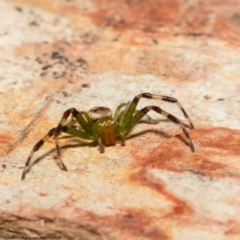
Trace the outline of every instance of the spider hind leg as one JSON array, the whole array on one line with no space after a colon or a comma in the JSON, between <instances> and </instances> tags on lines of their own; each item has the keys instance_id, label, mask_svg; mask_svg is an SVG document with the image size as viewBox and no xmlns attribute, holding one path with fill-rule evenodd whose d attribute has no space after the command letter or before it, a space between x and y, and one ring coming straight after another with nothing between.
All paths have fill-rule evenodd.
<instances>
[{"instance_id":1,"label":"spider hind leg","mask_svg":"<svg viewBox=\"0 0 240 240\"><path fill-rule=\"evenodd\" d=\"M194 146L191 138L189 134L186 129L187 128L193 129L195 127L194 126L188 115L179 101L175 98L162 95L157 95L149 93L141 93L134 97L132 101L124 112L120 115L119 120L119 128L120 134L122 141L123 141L125 137L136 124L151 110L152 110L164 116L170 120L171 121L179 125L187 139L192 152L195 152ZM147 106L140 110L136 110L136 108L141 98L152 99L160 100L168 102L177 104L184 116L187 120L188 124L185 123L180 120L171 114L166 112L159 107L157 106Z\"/></svg>"},{"instance_id":2,"label":"spider hind leg","mask_svg":"<svg viewBox=\"0 0 240 240\"><path fill-rule=\"evenodd\" d=\"M193 142L190 136L190 135L186 129L186 127L184 123L180 120L171 114L161 109L160 107L156 106L148 106L146 107L145 107L136 113L133 118L134 118L134 122L136 122L140 119L151 110L152 110L164 116L171 121L179 125L187 139L189 146L192 152L195 152L195 150Z\"/></svg>"},{"instance_id":3,"label":"spider hind leg","mask_svg":"<svg viewBox=\"0 0 240 240\"><path fill-rule=\"evenodd\" d=\"M184 116L187 120L189 124L181 123L186 127L187 127L191 129L194 129L194 126L190 118L180 102L175 98L167 96L162 95L158 95L149 93L141 93L134 98L132 102L136 106L141 98L152 99L160 100L166 102L175 103L182 112Z\"/></svg>"}]
</instances>

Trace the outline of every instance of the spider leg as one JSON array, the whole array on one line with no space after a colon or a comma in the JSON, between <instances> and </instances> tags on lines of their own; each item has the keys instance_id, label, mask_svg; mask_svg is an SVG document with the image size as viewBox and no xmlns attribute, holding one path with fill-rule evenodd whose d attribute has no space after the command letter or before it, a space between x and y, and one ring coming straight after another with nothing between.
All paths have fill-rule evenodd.
<instances>
[{"instance_id":1,"label":"spider leg","mask_svg":"<svg viewBox=\"0 0 240 240\"><path fill-rule=\"evenodd\" d=\"M56 138L59 134L62 130L63 131L72 135L85 139L93 140L97 140L99 144L99 147L100 153L104 153L104 146L101 138L94 135L93 128L93 122L87 112L78 112L75 108L71 108L64 112L63 116L56 129L54 133L54 137ZM81 127L83 131L72 128L71 127L70 123L74 122L75 118ZM64 125L66 122L70 114L72 114L73 120L65 126ZM57 148L58 154L61 157L60 148ZM122 107L119 107L119 111L120 109ZM56 147L57 145L57 140L56 142Z\"/></svg>"},{"instance_id":2,"label":"spider leg","mask_svg":"<svg viewBox=\"0 0 240 240\"><path fill-rule=\"evenodd\" d=\"M102 139L100 138L98 138L99 149L100 153L104 153L105 148L103 142L102 144Z\"/></svg>"},{"instance_id":3,"label":"spider leg","mask_svg":"<svg viewBox=\"0 0 240 240\"><path fill-rule=\"evenodd\" d=\"M95 139L94 136L90 135L90 134L79 129L77 129L73 127L66 125L64 127L63 125L62 132L68 133L69 135L84 139L89 140L93 140Z\"/></svg>"},{"instance_id":4,"label":"spider leg","mask_svg":"<svg viewBox=\"0 0 240 240\"><path fill-rule=\"evenodd\" d=\"M123 103L118 106L114 114L114 120L116 120L121 116L124 111L126 111L127 107L129 106L130 102L126 102L128 103Z\"/></svg>"},{"instance_id":5,"label":"spider leg","mask_svg":"<svg viewBox=\"0 0 240 240\"><path fill-rule=\"evenodd\" d=\"M128 103L123 103L118 106L114 114L113 120L114 119L116 121L122 116L123 112L126 112L128 107L129 107L130 103L131 102L126 102ZM147 114L144 117L144 119L141 119L141 121L146 122L150 124L158 124L159 122L159 120L156 120L152 118ZM136 111L137 113L137 110Z\"/></svg>"},{"instance_id":6,"label":"spider leg","mask_svg":"<svg viewBox=\"0 0 240 240\"><path fill-rule=\"evenodd\" d=\"M62 160L61 150L59 145L58 136L56 137L54 137L56 148L57 154L58 156L57 161L58 159L58 163L62 170L67 171L67 169L65 165Z\"/></svg>"},{"instance_id":7,"label":"spider leg","mask_svg":"<svg viewBox=\"0 0 240 240\"><path fill-rule=\"evenodd\" d=\"M122 121L121 124L124 125L124 122L128 120L127 119L131 118L134 114L138 103L141 98L154 99L160 100L168 102L177 104L177 105L183 113L184 117L188 120L189 124L182 123L182 125L191 129L195 128L194 127L194 126L188 115L183 107L177 99L175 98L162 95L156 95L149 93L142 93L136 96L135 96L128 109L123 116L121 120Z\"/></svg>"},{"instance_id":8,"label":"spider leg","mask_svg":"<svg viewBox=\"0 0 240 240\"><path fill-rule=\"evenodd\" d=\"M20 179L24 180L32 157L35 152L50 138L53 137L55 141L56 148L58 156L58 162L62 170L68 171L67 170L67 169L61 158L61 152L58 140L58 136L59 136L61 132L67 132L68 128L69 128L76 123L80 123L79 124L82 128L88 135L88 140L90 137L92 132L91 129L91 120L87 114L88 113L82 112L78 112L75 108L71 108L66 111L65 111L61 120L57 126L57 127L50 130L47 135L44 136L41 140L37 142L33 148L27 160L22 174L22 178ZM70 114L72 114L73 119L65 126L64 125L66 122ZM85 137L78 133L77 137L78 136L81 137L86 138L86 135ZM76 131L78 129L76 129L72 127L72 129ZM72 133L73 131L68 130ZM74 135L73 132L72 135Z\"/></svg>"},{"instance_id":9,"label":"spider leg","mask_svg":"<svg viewBox=\"0 0 240 240\"><path fill-rule=\"evenodd\" d=\"M194 126L190 118L185 110L179 101L175 98L167 96L163 96L159 95L147 94L150 95L150 98L157 99L168 102L177 104L177 105L182 112L185 118L188 120L189 124L189 125L187 124L181 123L185 126L191 129L194 129Z\"/></svg>"},{"instance_id":10,"label":"spider leg","mask_svg":"<svg viewBox=\"0 0 240 240\"><path fill-rule=\"evenodd\" d=\"M61 151L59 146L57 137L63 130L64 125L65 125L67 120L70 115L72 115L72 119L67 125L67 126L71 126L71 124L78 122L83 130L88 133L91 134L92 132L92 122L90 118L86 112L80 112L78 111L74 108L70 108L64 112L63 116L60 121L53 134L56 145L56 147L59 158L61 158ZM64 168L62 164L61 164L63 168Z\"/></svg>"},{"instance_id":11,"label":"spider leg","mask_svg":"<svg viewBox=\"0 0 240 240\"><path fill-rule=\"evenodd\" d=\"M36 143L31 152L25 164L25 165L22 175L21 180L24 180L25 178L25 176L28 170L28 167L30 163L31 159L36 151L38 151L41 146L50 138L52 137L54 132L56 128L52 128L43 138Z\"/></svg>"},{"instance_id":12,"label":"spider leg","mask_svg":"<svg viewBox=\"0 0 240 240\"><path fill-rule=\"evenodd\" d=\"M160 107L156 106L147 106L136 112L136 113L129 122L128 126L129 128L130 129L140 121L142 117L146 114L151 110L152 110L164 116L170 120L171 121L179 125L187 139L189 145L193 153L195 150L193 143L193 142L184 124L177 118L171 114L161 109Z\"/></svg>"},{"instance_id":13,"label":"spider leg","mask_svg":"<svg viewBox=\"0 0 240 240\"><path fill-rule=\"evenodd\" d=\"M62 170L67 171L67 169L65 165L62 160L62 156L61 151L59 144L58 137L59 135L62 131L62 129L67 120L67 119L71 113L74 117L74 113L78 114L78 112L75 108L71 108L65 111L61 120L58 125L55 129L53 135L53 137L55 141L56 149L58 157L58 162ZM70 122L71 124L74 121L73 116L72 119Z\"/></svg>"},{"instance_id":14,"label":"spider leg","mask_svg":"<svg viewBox=\"0 0 240 240\"><path fill-rule=\"evenodd\" d=\"M124 134L120 133L121 146L125 146L125 138Z\"/></svg>"},{"instance_id":15,"label":"spider leg","mask_svg":"<svg viewBox=\"0 0 240 240\"><path fill-rule=\"evenodd\" d=\"M89 132L84 132L81 130L74 128L70 127L72 126L65 125L64 127L63 125L62 131L71 135L74 136L84 139L91 140L96 140L96 137L94 135L87 133ZM99 145L99 149L100 153L103 153L104 151L104 143L103 145L102 140L100 136L99 138L97 138L98 143Z\"/></svg>"},{"instance_id":16,"label":"spider leg","mask_svg":"<svg viewBox=\"0 0 240 240\"><path fill-rule=\"evenodd\" d=\"M143 117L140 121L140 122L144 122L150 124L157 124L161 121L152 118L147 114L144 116ZM136 113L138 112L137 110Z\"/></svg>"},{"instance_id":17,"label":"spider leg","mask_svg":"<svg viewBox=\"0 0 240 240\"><path fill-rule=\"evenodd\" d=\"M67 120L70 115L72 115L72 120L66 125L69 126L74 123L78 122L79 123L81 127L85 132L92 133L92 127L93 123L91 119L87 113L85 112L80 112L78 111L74 108L70 108L64 112L63 116L60 121L54 132L54 137L58 136L61 132L63 127L66 123Z\"/></svg>"},{"instance_id":18,"label":"spider leg","mask_svg":"<svg viewBox=\"0 0 240 240\"><path fill-rule=\"evenodd\" d=\"M74 119L70 119L72 120L70 122L65 125L69 126L73 126L78 122Z\"/></svg>"}]
</instances>

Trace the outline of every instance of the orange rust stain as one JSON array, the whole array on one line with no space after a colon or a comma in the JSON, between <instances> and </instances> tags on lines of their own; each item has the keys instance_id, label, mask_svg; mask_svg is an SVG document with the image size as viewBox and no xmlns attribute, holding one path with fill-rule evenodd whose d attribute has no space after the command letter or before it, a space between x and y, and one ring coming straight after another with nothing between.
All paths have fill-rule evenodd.
<instances>
[{"instance_id":1,"label":"orange rust stain","mask_svg":"<svg viewBox=\"0 0 240 240\"><path fill-rule=\"evenodd\" d=\"M229 21L225 19L217 19L215 23L215 27L214 32L219 37L224 40L230 43L236 44L240 45L239 44L240 28L238 29L231 24L231 21Z\"/></svg>"},{"instance_id":2,"label":"orange rust stain","mask_svg":"<svg viewBox=\"0 0 240 240\"><path fill-rule=\"evenodd\" d=\"M116 0L112 1L109 5L109 1L103 0L99 0L95 3L98 10L93 12L88 13L88 15L96 25L104 26L105 25L113 27L116 30L121 31L133 29L137 29L141 30L145 32L149 32L156 31L159 27L168 25L172 25L174 23L179 10L179 1L155 0L144 1L134 0L126 1L128 0Z\"/></svg>"},{"instance_id":3,"label":"orange rust stain","mask_svg":"<svg viewBox=\"0 0 240 240\"><path fill-rule=\"evenodd\" d=\"M180 19L179 24L181 24L181 28L178 30L181 34L181 32L184 34L193 34L191 35L198 34L209 34L208 29L210 24L210 20L208 17L208 16L211 12L208 8L204 7L195 6L191 6L187 8L183 12Z\"/></svg>"},{"instance_id":4,"label":"orange rust stain","mask_svg":"<svg viewBox=\"0 0 240 240\"><path fill-rule=\"evenodd\" d=\"M196 143L196 152L192 153L187 146L181 147L178 145L181 143L178 138L174 137L162 143L150 152L144 155L140 155L138 151L133 151L133 155L136 160L132 165L133 168L140 169L138 172L133 174L130 178L130 180L137 183L150 188L162 194L174 204L173 212L169 216L175 216L180 215L193 214L193 210L187 203L180 199L172 193L168 191L167 184L160 180L159 179L149 178L147 172L150 169L161 169L178 174L186 171L212 178L221 178L232 177L240 179L239 169L236 168L229 163L224 162L226 156L238 157L240 153L239 151L240 141L240 131L224 128L213 128L209 129L196 129L191 131L191 135Z\"/></svg>"},{"instance_id":5,"label":"orange rust stain","mask_svg":"<svg viewBox=\"0 0 240 240\"><path fill-rule=\"evenodd\" d=\"M0 155L5 154L7 151L12 145L14 141L14 139L10 136L6 134L0 134Z\"/></svg>"},{"instance_id":6,"label":"orange rust stain","mask_svg":"<svg viewBox=\"0 0 240 240\"><path fill-rule=\"evenodd\" d=\"M89 220L102 227L103 229L111 227L111 229L121 230L122 233L132 236L146 237L155 240L165 240L169 239L168 235L165 231L158 227L154 225L154 219L149 216L140 210L140 211L133 209L125 209L120 213L116 214L112 216L99 216L89 212L85 214L84 218Z\"/></svg>"},{"instance_id":7,"label":"orange rust stain","mask_svg":"<svg viewBox=\"0 0 240 240\"><path fill-rule=\"evenodd\" d=\"M113 216L108 217L108 216L101 218L99 222L104 221L103 227L106 223L106 228L110 224L113 228L116 227L121 230L121 231L133 236L138 236L145 237L149 238L153 240L166 240L170 238L167 235L164 231L157 227L153 227L154 222L152 218L144 213L143 211L139 211L132 209L124 209L124 213L117 214ZM150 231L148 230L151 229Z\"/></svg>"},{"instance_id":8,"label":"orange rust stain","mask_svg":"<svg viewBox=\"0 0 240 240\"><path fill-rule=\"evenodd\" d=\"M39 192L39 194L37 194L41 197L44 197L48 195L47 193Z\"/></svg>"},{"instance_id":9,"label":"orange rust stain","mask_svg":"<svg viewBox=\"0 0 240 240\"><path fill-rule=\"evenodd\" d=\"M145 1L133 0L129 1L125 0L119 0L111 1L111 5L107 0L99 0L95 2L97 10L93 12L89 11L88 15L97 26L110 26L117 31L137 30L145 33L145 38L150 33L160 33L161 37L175 35L173 34L182 35L199 36L204 35L224 39L224 40L232 43L239 44L238 37L240 33L239 23L240 21L240 15L236 10L238 6L238 2L228 2L204 1L188 4L184 1L178 0L171 1L163 0L157 0ZM215 17L213 21L212 15Z\"/></svg>"},{"instance_id":10,"label":"orange rust stain","mask_svg":"<svg viewBox=\"0 0 240 240\"><path fill-rule=\"evenodd\" d=\"M211 96L207 94L202 97L206 100L210 100L211 98Z\"/></svg>"},{"instance_id":11,"label":"orange rust stain","mask_svg":"<svg viewBox=\"0 0 240 240\"><path fill-rule=\"evenodd\" d=\"M193 209L185 202L176 197L176 196L167 190L167 185L164 183L159 181L157 182L153 180L149 179L147 179L146 174L147 176L145 169L134 174L130 177L130 180L138 183L144 186L146 186L158 192L163 195L170 201L174 204L174 205L173 209L171 213L168 213L166 217L171 216L176 216L183 215L188 214L186 215L193 214Z\"/></svg>"},{"instance_id":12,"label":"orange rust stain","mask_svg":"<svg viewBox=\"0 0 240 240\"><path fill-rule=\"evenodd\" d=\"M64 219L65 211L69 212L68 209L73 207L71 203L64 203L64 205L61 204L50 209L39 209L29 206L22 206L19 210L19 214L23 215L23 209L25 213L30 214L29 218L32 218L32 216L37 216L40 218L53 219L57 219L58 225L60 222L61 228L64 227L71 225L71 229L75 226L77 227L78 225L72 223L81 223L81 226L86 226L86 229L96 229L102 233L107 232L109 233L110 228L112 233L120 231L123 236L140 237L144 237L148 239L155 240L166 240L170 239L166 229L162 230L161 226L155 224L155 219L143 212L145 211L128 208L120 210L120 212L113 215L98 215L90 211L87 211L80 208L74 208L74 211L71 215L71 221L69 222Z\"/></svg>"},{"instance_id":13,"label":"orange rust stain","mask_svg":"<svg viewBox=\"0 0 240 240\"><path fill-rule=\"evenodd\" d=\"M231 175L240 178L240 175L235 167L225 162L223 158L228 157L237 158L240 154L240 131L238 130L223 128L213 128L211 129L200 129L192 130L191 133L192 138L196 143L195 147L196 149L195 153L190 152L188 146L180 147L178 146L180 143L178 138L169 139L170 143L166 142L162 143L151 152L144 156L139 156L137 150L134 154L137 161L133 164L135 168L139 164L146 167L162 169L178 173L188 171L199 174L202 174L209 177L221 178L228 177Z\"/></svg>"},{"instance_id":14,"label":"orange rust stain","mask_svg":"<svg viewBox=\"0 0 240 240\"><path fill-rule=\"evenodd\" d=\"M224 233L228 236L231 237L231 235L236 235L240 236L240 223L238 222L230 221L226 224L228 225L228 230Z\"/></svg>"},{"instance_id":15,"label":"orange rust stain","mask_svg":"<svg viewBox=\"0 0 240 240\"><path fill-rule=\"evenodd\" d=\"M10 136L5 134L1 134L0 137L0 144L8 144L14 139Z\"/></svg>"},{"instance_id":16,"label":"orange rust stain","mask_svg":"<svg viewBox=\"0 0 240 240\"><path fill-rule=\"evenodd\" d=\"M147 1L133 0L115 0L111 1L103 0L99 0L95 1L87 7L84 3L75 3L61 0L57 0L57 4L49 4L49 0L15 0L14 3L20 6L29 5L37 7L50 12L68 17L72 22L72 26L77 31L82 31L82 27L78 24L82 18L89 18L96 26L103 27L110 27L116 31L121 32L135 30L143 33L142 37L148 36L152 38L152 34L158 37L165 37L179 35L199 36L203 35L222 39L230 43L239 44L238 37L240 33L240 29L239 25L240 19L240 15L238 9L239 5L238 1L196 1L189 3L182 0L151 0Z\"/></svg>"},{"instance_id":17,"label":"orange rust stain","mask_svg":"<svg viewBox=\"0 0 240 240\"><path fill-rule=\"evenodd\" d=\"M194 131L192 136L194 139L198 139L200 146L204 148L211 148L221 152L221 155L228 155L239 156L240 154L240 147L239 149L240 143L240 131L236 129L222 128L212 128L210 129L200 129L195 133ZM210 150L209 154L213 154Z\"/></svg>"}]
</instances>

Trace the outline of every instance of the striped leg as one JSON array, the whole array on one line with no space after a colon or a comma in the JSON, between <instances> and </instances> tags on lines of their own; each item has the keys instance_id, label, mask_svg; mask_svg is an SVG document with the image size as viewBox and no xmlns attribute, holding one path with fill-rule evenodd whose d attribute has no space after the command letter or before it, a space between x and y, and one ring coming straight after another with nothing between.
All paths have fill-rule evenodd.
<instances>
[{"instance_id":1,"label":"striped leg","mask_svg":"<svg viewBox=\"0 0 240 240\"><path fill-rule=\"evenodd\" d=\"M51 129L41 140L40 140L36 143L31 152L25 164L25 165L22 175L21 180L24 180L25 178L25 176L28 170L28 167L30 163L32 157L35 152L39 150L39 149L48 139L52 137L56 128Z\"/></svg>"},{"instance_id":2,"label":"striped leg","mask_svg":"<svg viewBox=\"0 0 240 240\"><path fill-rule=\"evenodd\" d=\"M129 103L123 103L118 106L114 114L114 118L113 116L114 120L118 121L117 120L121 115L125 110L126 112L126 109L129 105L131 103L127 102Z\"/></svg>"},{"instance_id":3,"label":"striped leg","mask_svg":"<svg viewBox=\"0 0 240 240\"><path fill-rule=\"evenodd\" d=\"M53 135L55 139L62 131L63 126L65 125L67 120L70 115L72 115L72 122L75 120L79 123L82 129L86 132L92 133L92 126L90 118L86 112L80 112L75 109L75 108L71 108L65 111L61 120L55 130Z\"/></svg>"},{"instance_id":4,"label":"striped leg","mask_svg":"<svg viewBox=\"0 0 240 240\"><path fill-rule=\"evenodd\" d=\"M180 109L183 113L183 114L187 120L188 120L189 124L182 123L182 125L191 129L195 128L194 127L194 126L188 115L181 104L180 103L176 98L160 95L156 95L148 93L144 93L137 95L133 100L129 107L127 112L126 113L124 117L124 121L128 121L127 119L132 117L133 116L136 109L138 103L141 98L154 99L160 100L172 103L176 103Z\"/></svg>"},{"instance_id":5,"label":"striped leg","mask_svg":"<svg viewBox=\"0 0 240 240\"><path fill-rule=\"evenodd\" d=\"M83 130L84 130L91 133L91 128L90 130L91 124L89 127L88 121L89 119L85 112L79 112L74 108L70 108L64 112L63 116L55 130L53 134L54 139L55 141L58 157L60 165L61 166L63 170L67 171L66 167L63 163L62 159L61 152L58 141L58 137L59 135L63 130L64 125L65 125L67 120L70 115L72 115L72 119L71 122L74 122L74 120L79 123Z\"/></svg>"},{"instance_id":6,"label":"striped leg","mask_svg":"<svg viewBox=\"0 0 240 240\"><path fill-rule=\"evenodd\" d=\"M74 117L79 113L75 108L71 108L67 110L66 110L63 115L63 116L60 121L57 127L54 132L54 136L55 140L56 138L62 131L62 129L65 124L67 120L71 113Z\"/></svg>"},{"instance_id":7,"label":"striped leg","mask_svg":"<svg viewBox=\"0 0 240 240\"><path fill-rule=\"evenodd\" d=\"M61 158L61 152L58 140L58 137L61 132L64 132L72 134L85 139L91 139L91 131L89 131L91 124L89 126L89 119L88 115L84 112L78 112L75 108L71 108L64 112L64 113L62 118L57 127L50 130L47 135L46 135L39 141L35 145L32 150L27 160L22 174L22 178L20 179L24 180L32 157L35 152L50 138L53 137L55 141L56 148L58 156L58 163L62 170L67 171L67 169ZM87 133L71 128L71 125L75 124L77 121L83 129L86 130ZM64 126L71 113L73 118L66 126Z\"/></svg>"},{"instance_id":8,"label":"striped leg","mask_svg":"<svg viewBox=\"0 0 240 240\"><path fill-rule=\"evenodd\" d=\"M124 103L119 105L116 110L114 114L114 117L113 117L116 122L120 117L121 119L122 113L123 115L124 111L126 112L130 104L130 102L126 103ZM159 122L159 120L152 119L149 115L146 114L144 117L145 118L140 120L144 120L142 121L146 122L150 124L158 124ZM134 111L137 112L137 111L138 110Z\"/></svg>"},{"instance_id":9,"label":"striped leg","mask_svg":"<svg viewBox=\"0 0 240 240\"><path fill-rule=\"evenodd\" d=\"M171 121L179 125L181 128L183 132L186 137L190 147L193 153L194 152L195 152L194 146L191 138L185 127L185 125L177 118L171 114L170 114L163 110L159 107L155 106L148 106L146 107L145 107L136 113L132 118L130 122L131 122L130 128L139 122L143 116L147 114L150 110L152 110L164 116L170 120Z\"/></svg>"}]
</instances>

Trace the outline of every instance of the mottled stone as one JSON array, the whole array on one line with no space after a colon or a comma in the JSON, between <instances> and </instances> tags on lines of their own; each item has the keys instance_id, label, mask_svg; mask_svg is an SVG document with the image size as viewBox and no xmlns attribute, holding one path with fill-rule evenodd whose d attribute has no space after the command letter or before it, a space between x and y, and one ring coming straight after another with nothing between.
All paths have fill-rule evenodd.
<instances>
[{"instance_id":1,"label":"mottled stone","mask_svg":"<svg viewBox=\"0 0 240 240\"><path fill-rule=\"evenodd\" d=\"M110 240L160 240L199 239L238 240L240 235L240 93L239 1L179 1L154 0L148 1L98 1L1 0L0 5L1 11L0 66L0 238L26 238ZM107 147L102 155L96 143L62 135L59 141L62 148L62 159L68 170L63 172L58 164L54 140L50 139L34 154L30 168L23 182L21 176L26 161L33 146L53 128L57 126L65 110L73 107L83 112L97 106L105 106L114 111L120 103L126 103L142 92L165 95L179 100L196 127L188 131L194 143L195 153L191 151L179 126L154 113L150 113L151 118L159 120L158 124L139 123L132 131L124 146L119 142L114 146ZM138 108L156 105L185 122L184 116L177 105L149 99L141 99Z\"/></svg>"}]
</instances>

